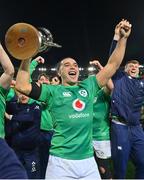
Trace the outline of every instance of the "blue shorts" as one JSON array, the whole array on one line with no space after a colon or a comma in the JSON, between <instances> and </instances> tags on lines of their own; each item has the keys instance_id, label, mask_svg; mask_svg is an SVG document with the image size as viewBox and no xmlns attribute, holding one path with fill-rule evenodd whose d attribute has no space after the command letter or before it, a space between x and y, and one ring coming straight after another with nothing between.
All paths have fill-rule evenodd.
<instances>
[{"instance_id":1,"label":"blue shorts","mask_svg":"<svg viewBox=\"0 0 144 180\"><path fill-rule=\"evenodd\" d=\"M13 150L9 147L4 139L0 138L0 179L28 179L26 172L24 168L20 162L19 161Z\"/></svg>"}]
</instances>

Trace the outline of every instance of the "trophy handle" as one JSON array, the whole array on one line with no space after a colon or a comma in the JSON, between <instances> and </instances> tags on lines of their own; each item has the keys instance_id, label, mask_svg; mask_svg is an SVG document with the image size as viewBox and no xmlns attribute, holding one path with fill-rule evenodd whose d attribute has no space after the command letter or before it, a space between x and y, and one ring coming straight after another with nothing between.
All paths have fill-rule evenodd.
<instances>
[{"instance_id":1,"label":"trophy handle","mask_svg":"<svg viewBox=\"0 0 144 180\"><path fill-rule=\"evenodd\" d=\"M41 46L39 50L39 52L45 51L44 52L48 51L51 47L54 47L61 48L62 46L58 44L53 42L53 37L50 31L47 29L43 27L39 27L38 29L40 34L41 40Z\"/></svg>"}]
</instances>

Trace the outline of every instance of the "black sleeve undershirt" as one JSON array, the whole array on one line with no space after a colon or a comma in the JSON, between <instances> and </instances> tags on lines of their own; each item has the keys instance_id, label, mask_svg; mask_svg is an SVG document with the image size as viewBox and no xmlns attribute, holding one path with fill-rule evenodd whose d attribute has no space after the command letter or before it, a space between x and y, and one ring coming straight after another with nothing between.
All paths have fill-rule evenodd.
<instances>
[{"instance_id":1,"label":"black sleeve undershirt","mask_svg":"<svg viewBox=\"0 0 144 180\"><path fill-rule=\"evenodd\" d=\"M29 97L31 97L33 99L38 100L40 96L42 87L37 85L36 83L32 82L31 85L32 85L32 89L29 95Z\"/></svg>"},{"instance_id":2,"label":"black sleeve undershirt","mask_svg":"<svg viewBox=\"0 0 144 180\"><path fill-rule=\"evenodd\" d=\"M109 52L109 57L110 57L116 47L117 43L117 41L116 40L112 40L112 41Z\"/></svg>"}]
</instances>

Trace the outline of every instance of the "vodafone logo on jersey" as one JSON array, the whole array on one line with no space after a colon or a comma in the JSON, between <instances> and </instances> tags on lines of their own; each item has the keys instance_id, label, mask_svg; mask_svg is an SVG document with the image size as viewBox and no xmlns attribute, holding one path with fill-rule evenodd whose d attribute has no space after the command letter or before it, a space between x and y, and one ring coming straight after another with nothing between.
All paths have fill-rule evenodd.
<instances>
[{"instance_id":1,"label":"vodafone logo on jersey","mask_svg":"<svg viewBox=\"0 0 144 180\"><path fill-rule=\"evenodd\" d=\"M82 111L85 107L85 103L82 101L78 99L74 100L72 104L73 108L77 111Z\"/></svg>"}]
</instances>

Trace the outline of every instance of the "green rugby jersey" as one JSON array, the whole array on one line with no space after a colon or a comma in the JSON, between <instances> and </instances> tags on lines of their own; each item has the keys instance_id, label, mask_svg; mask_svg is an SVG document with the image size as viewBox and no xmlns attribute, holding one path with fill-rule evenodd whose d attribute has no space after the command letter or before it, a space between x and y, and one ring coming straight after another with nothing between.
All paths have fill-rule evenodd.
<instances>
[{"instance_id":1,"label":"green rugby jersey","mask_svg":"<svg viewBox=\"0 0 144 180\"><path fill-rule=\"evenodd\" d=\"M105 93L103 89L101 89L98 93L96 99L95 97L94 108L93 127L93 140L101 141L102 140L108 140L110 139L110 135L109 128L110 130L109 117L110 100L110 96Z\"/></svg>"},{"instance_id":2,"label":"green rugby jersey","mask_svg":"<svg viewBox=\"0 0 144 180\"><path fill-rule=\"evenodd\" d=\"M52 85L42 85L42 91L39 100L43 101L48 104L50 115L51 113L54 129L54 133L51 144L50 154L63 158L68 159L84 159L93 156L92 135L93 119L93 100L100 88L96 80L96 76L91 76L85 80L81 82L76 86L66 86L60 85L56 86Z\"/></svg>"},{"instance_id":3,"label":"green rugby jersey","mask_svg":"<svg viewBox=\"0 0 144 180\"><path fill-rule=\"evenodd\" d=\"M42 130L49 131L53 130L53 127L52 118L49 112L47 105L46 105L42 103L42 109L41 122L40 129Z\"/></svg>"},{"instance_id":4,"label":"green rugby jersey","mask_svg":"<svg viewBox=\"0 0 144 180\"><path fill-rule=\"evenodd\" d=\"M6 101L10 101L15 95L15 91L14 88L10 88L8 93L7 96Z\"/></svg>"},{"instance_id":5,"label":"green rugby jersey","mask_svg":"<svg viewBox=\"0 0 144 180\"><path fill-rule=\"evenodd\" d=\"M41 106L42 106L41 121L40 129L43 130L44 130L48 131L53 130L52 119L47 106L46 104L42 103ZM31 64L30 65L30 74L32 75L33 72L36 68L38 64L39 63L35 60L32 60ZM38 100L37 103L39 103Z\"/></svg>"},{"instance_id":6,"label":"green rugby jersey","mask_svg":"<svg viewBox=\"0 0 144 180\"><path fill-rule=\"evenodd\" d=\"M7 90L0 86L0 138L4 138L5 137L4 124L4 118L6 106L6 100L7 94L9 90Z\"/></svg>"}]
</instances>

